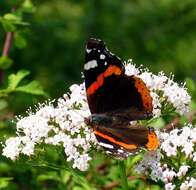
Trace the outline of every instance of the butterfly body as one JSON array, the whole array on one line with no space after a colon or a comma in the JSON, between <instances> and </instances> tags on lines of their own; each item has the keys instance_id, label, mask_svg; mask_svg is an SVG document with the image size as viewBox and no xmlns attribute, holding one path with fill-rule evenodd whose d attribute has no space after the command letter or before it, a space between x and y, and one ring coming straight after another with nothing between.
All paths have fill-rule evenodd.
<instances>
[{"instance_id":1,"label":"butterfly body","mask_svg":"<svg viewBox=\"0 0 196 190\"><path fill-rule=\"evenodd\" d=\"M85 84L88 103L91 113L92 114L88 122L89 125L92 126L96 137L101 146L113 154L121 157L125 157L130 154L138 151L142 146L150 150L156 149L158 142L156 135L152 128L148 128L139 126L131 125L130 121L145 119L148 119L152 117L152 98L149 90L141 79L135 76L127 76L125 73L125 69L124 65L120 59L108 50L103 41L96 39L89 39L86 48L85 62L84 69Z\"/></svg>"}]
</instances>

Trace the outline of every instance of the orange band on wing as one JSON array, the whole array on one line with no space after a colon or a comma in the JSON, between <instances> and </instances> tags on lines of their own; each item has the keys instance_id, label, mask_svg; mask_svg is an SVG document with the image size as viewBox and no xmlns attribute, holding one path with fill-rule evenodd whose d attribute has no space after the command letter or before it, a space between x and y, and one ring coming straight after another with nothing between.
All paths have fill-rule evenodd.
<instances>
[{"instance_id":1,"label":"orange band on wing","mask_svg":"<svg viewBox=\"0 0 196 190\"><path fill-rule=\"evenodd\" d=\"M119 75L122 73L122 70L118 67L114 65L110 65L105 71L98 76L96 81L90 85L87 89L87 95L91 95L92 94L101 86L102 86L105 78L112 75L112 74Z\"/></svg>"},{"instance_id":2,"label":"orange band on wing","mask_svg":"<svg viewBox=\"0 0 196 190\"><path fill-rule=\"evenodd\" d=\"M128 144L118 141L111 137L100 132L95 130L94 132L96 136L97 135L115 144L119 145L124 148L130 150L134 150L138 148L139 147L134 144Z\"/></svg>"},{"instance_id":3,"label":"orange band on wing","mask_svg":"<svg viewBox=\"0 0 196 190\"><path fill-rule=\"evenodd\" d=\"M151 151L154 150L156 150L159 144L159 141L155 132L150 132L148 135L148 143L146 145L147 149Z\"/></svg>"},{"instance_id":4,"label":"orange band on wing","mask_svg":"<svg viewBox=\"0 0 196 190\"><path fill-rule=\"evenodd\" d=\"M135 86L139 92L141 96L143 104L144 107L147 111L152 112L153 108L152 103L152 97L151 97L149 89L147 88L145 83L144 83L142 79L135 77L134 76L135 82Z\"/></svg>"}]
</instances>

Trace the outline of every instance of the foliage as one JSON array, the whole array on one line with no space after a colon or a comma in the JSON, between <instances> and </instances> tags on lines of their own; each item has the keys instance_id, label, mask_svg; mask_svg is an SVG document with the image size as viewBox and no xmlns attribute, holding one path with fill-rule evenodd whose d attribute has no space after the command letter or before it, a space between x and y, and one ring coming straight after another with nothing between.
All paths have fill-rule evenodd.
<instances>
[{"instance_id":1,"label":"foliage","mask_svg":"<svg viewBox=\"0 0 196 190\"><path fill-rule=\"evenodd\" d=\"M0 59L0 141L5 140L14 133L14 115L24 114L28 107L46 98L49 93L52 98L56 98L65 93L69 85L81 81L81 75L84 59L84 46L86 39L90 36L101 38L105 40L117 55L125 59L133 58L138 65L142 64L149 67L155 72L163 70L167 73L173 72L178 81L186 81L189 92L193 98L190 107L191 111L185 116L161 116L153 125L158 128L165 126L169 127L172 120L176 126L183 126L184 122L196 123L195 113L196 107L195 62L196 36L196 2L192 0L185 1L180 3L176 0L144 1L111 0L101 1L47 0L40 1L22 0L9 1L0 0L0 45L2 52ZM93 155L93 160L87 172L80 172L70 167L65 161L62 149L49 146L39 146L37 157L28 159L24 156L14 163L2 156L0 158L0 189L72 189L76 190L85 189L121 189L119 177L121 174L119 170L117 161L99 152ZM151 180L135 173L133 167L141 159L141 155L129 158L126 162L126 169L129 187L133 189L163 189L163 183L156 184ZM11 35L10 46L5 50L6 35Z\"/></svg>"}]
</instances>

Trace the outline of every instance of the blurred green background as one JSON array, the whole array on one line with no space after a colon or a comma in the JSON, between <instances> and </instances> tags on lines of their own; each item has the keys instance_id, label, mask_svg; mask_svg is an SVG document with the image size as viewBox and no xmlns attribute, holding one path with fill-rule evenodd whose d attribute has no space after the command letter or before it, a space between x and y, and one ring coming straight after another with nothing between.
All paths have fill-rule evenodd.
<instances>
[{"instance_id":1,"label":"blurred green background","mask_svg":"<svg viewBox=\"0 0 196 190\"><path fill-rule=\"evenodd\" d=\"M30 14L25 12L22 19L30 25L26 27L18 27L9 55L9 57L13 60L13 64L9 69L4 71L4 80L11 73L15 73L21 69L25 69L31 72L29 79L35 79L39 81L50 98L56 98L67 92L69 86L74 83L82 83L81 72L83 71L85 44L89 37L99 38L105 41L110 50L124 60L132 59L137 66L143 65L149 68L152 72L156 73L163 70L168 76L171 72L175 74L175 80L180 82L187 79L191 85L191 94L195 99L196 95L194 85L196 77L196 0L190 0L183 1L175 0L148 0L150 1L141 0L39 0L32 1L28 0L0 0L0 16L10 12L13 8L17 10L24 2L31 4ZM70 184L70 174L61 172L51 173L55 171L38 169L26 166L22 167L7 160L1 157L4 161L0 162L0 188L15 189L66 189L67 180ZM12 119L14 115L22 114L30 106L40 101L44 101L47 97L29 95L20 93L10 94L7 98L9 105L5 112ZM1 131L7 131L4 126L11 126L8 133L15 131L13 124L8 120L1 120ZM0 24L0 50L2 50L6 33ZM60 161L50 149L48 158L52 162ZM100 179L99 183L95 180L92 182L102 186L105 182ZM68 189L72 187L79 190L80 186L71 184ZM2 87L7 84L6 79L1 82ZM142 186L143 182L136 181L135 184L140 183L142 189L146 189ZM112 168L108 174L115 174ZM39 180L48 182L39 184ZM3 180L4 176L12 178ZM90 179L92 179L93 172L90 174ZM56 181L48 183L51 179ZM77 179L73 184L78 184ZM1 136L6 136L3 132ZM85 175L84 179L88 179ZM83 187L80 189L87 189Z\"/></svg>"}]
</instances>

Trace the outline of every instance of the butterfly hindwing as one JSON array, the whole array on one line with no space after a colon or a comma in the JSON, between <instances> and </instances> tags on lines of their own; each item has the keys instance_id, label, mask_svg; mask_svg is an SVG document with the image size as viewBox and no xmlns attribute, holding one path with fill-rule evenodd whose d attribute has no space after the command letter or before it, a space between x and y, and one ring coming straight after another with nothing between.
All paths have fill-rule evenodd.
<instances>
[{"instance_id":1,"label":"butterfly hindwing","mask_svg":"<svg viewBox=\"0 0 196 190\"><path fill-rule=\"evenodd\" d=\"M107 150L114 153L121 155L121 157L125 157L131 153L135 153L139 151L141 147L145 147L149 150L155 150L157 147L159 142L158 142L156 134L153 130L152 128L146 128L141 126L129 125L106 126L96 125L98 126L94 126L94 132L98 141L99 141L100 145L104 147Z\"/></svg>"}]
</instances>

